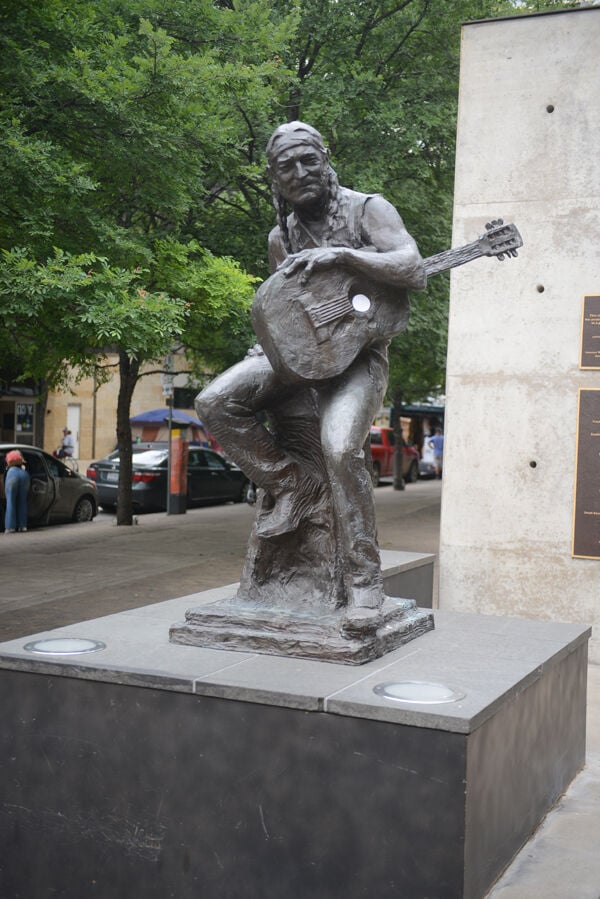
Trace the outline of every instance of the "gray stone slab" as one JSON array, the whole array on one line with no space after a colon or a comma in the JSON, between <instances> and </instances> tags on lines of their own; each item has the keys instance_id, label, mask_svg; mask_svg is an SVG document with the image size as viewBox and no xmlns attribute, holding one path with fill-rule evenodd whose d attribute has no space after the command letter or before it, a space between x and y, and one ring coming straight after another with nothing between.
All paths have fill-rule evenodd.
<instances>
[{"instance_id":1,"label":"gray stone slab","mask_svg":"<svg viewBox=\"0 0 600 899\"><path fill-rule=\"evenodd\" d=\"M516 694L588 637L590 629L583 626L435 611L436 630L357 669L337 664L173 644L169 643L168 627L192 605L201 605L235 594L235 584L187 596L0 644L0 667L18 670L150 687L312 711L321 710L334 714L467 733L480 726L508 696ZM433 706L402 702L377 695L373 689L381 683L417 681L441 683L466 695L460 701ZM85 637L107 643L103 651L75 656L37 656L23 649L35 637Z\"/></svg>"},{"instance_id":2,"label":"gray stone slab","mask_svg":"<svg viewBox=\"0 0 600 899\"><path fill-rule=\"evenodd\" d=\"M434 562L436 557L431 554L415 553L380 550L385 593L390 596L414 599L420 607L432 608L433 603Z\"/></svg>"},{"instance_id":3,"label":"gray stone slab","mask_svg":"<svg viewBox=\"0 0 600 899\"><path fill-rule=\"evenodd\" d=\"M332 713L372 717L381 720L415 724L465 733L473 731L489 718L502 703L538 679L550 668L588 639L590 630L580 625L562 625L552 622L535 622L435 611L436 629L419 640L403 658L397 660L388 657L389 664L384 671L376 671L327 698L325 708ZM466 695L460 701L433 706L423 706L401 702L375 695L373 690L382 675L385 682L425 681L443 684Z\"/></svg>"},{"instance_id":4,"label":"gray stone slab","mask_svg":"<svg viewBox=\"0 0 600 899\"><path fill-rule=\"evenodd\" d=\"M391 577L402 572L418 568L422 568L433 564L436 558L434 554L382 549L380 552L382 570L384 577Z\"/></svg>"},{"instance_id":5,"label":"gray stone slab","mask_svg":"<svg viewBox=\"0 0 600 899\"><path fill-rule=\"evenodd\" d=\"M304 659L292 659L275 656L256 655L237 666L201 677L195 683L195 691L199 694L243 701L255 701L270 705L277 705L314 711L325 711L328 692L335 693L357 682L357 669L341 664L334 664ZM359 668L362 676L367 672L381 670L377 660ZM397 657L406 647L387 655ZM252 683L252 690L248 690L248 683Z\"/></svg>"}]
</instances>

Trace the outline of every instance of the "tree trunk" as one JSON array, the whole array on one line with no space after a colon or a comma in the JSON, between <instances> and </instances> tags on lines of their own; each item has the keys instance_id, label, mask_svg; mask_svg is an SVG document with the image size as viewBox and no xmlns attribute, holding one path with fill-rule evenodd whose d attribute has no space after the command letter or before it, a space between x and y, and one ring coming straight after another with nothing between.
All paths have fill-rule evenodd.
<instances>
[{"instance_id":1,"label":"tree trunk","mask_svg":"<svg viewBox=\"0 0 600 899\"><path fill-rule=\"evenodd\" d=\"M48 394L48 386L46 381L39 381L36 386L39 397L39 403L34 407L36 419L35 425L36 445L43 448L45 440L45 422L47 410Z\"/></svg>"},{"instance_id":2,"label":"tree trunk","mask_svg":"<svg viewBox=\"0 0 600 899\"><path fill-rule=\"evenodd\" d=\"M129 357L121 351L119 355L119 371L120 379L117 412L117 438L120 460L117 511L117 525L132 525L133 521L132 490L132 434L130 422L130 415L132 396L139 377L139 362Z\"/></svg>"}]
</instances>

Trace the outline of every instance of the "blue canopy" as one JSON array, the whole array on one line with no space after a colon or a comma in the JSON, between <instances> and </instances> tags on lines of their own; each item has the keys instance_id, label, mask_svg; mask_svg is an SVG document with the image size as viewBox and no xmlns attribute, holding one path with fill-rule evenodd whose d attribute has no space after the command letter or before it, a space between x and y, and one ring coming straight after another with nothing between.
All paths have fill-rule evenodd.
<instances>
[{"instance_id":1,"label":"blue canopy","mask_svg":"<svg viewBox=\"0 0 600 899\"><path fill-rule=\"evenodd\" d=\"M164 424L169 418L170 412L169 408L165 407L140 413L130 418L130 424ZM204 427L201 421L194 416L182 410L172 408L172 418L179 422L186 422L187 424L202 428Z\"/></svg>"}]
</instances>

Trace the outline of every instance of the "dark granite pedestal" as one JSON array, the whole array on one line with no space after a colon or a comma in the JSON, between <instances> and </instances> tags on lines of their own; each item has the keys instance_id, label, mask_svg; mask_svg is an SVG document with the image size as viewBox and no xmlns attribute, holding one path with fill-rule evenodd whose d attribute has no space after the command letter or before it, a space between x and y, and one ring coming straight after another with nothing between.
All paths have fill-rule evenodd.
<instances>
[{"instance_id":1,"label":"dark granite pedestal","mask_svg":"<svg viewBox=\"0 0 600 899\"><path fill-rule=\"evenodd\" d=\"M360 667L170 644L168 629L190 606L219 599L224 592L214 590L67 627L41 636L88 638L105 644L105 648L78 656L37 654L25 649L33 637L0 644L0 767L2 771L0 895L5 898L53 896L70 899L133 897L147 899L359 899L482 897L584 764L588 628L578 626L435 611L436 629L377 660ZM390 685L418 682L442 685L453 702L412 703L388 697L404 690Z\"/></svg>"}]
</instances>

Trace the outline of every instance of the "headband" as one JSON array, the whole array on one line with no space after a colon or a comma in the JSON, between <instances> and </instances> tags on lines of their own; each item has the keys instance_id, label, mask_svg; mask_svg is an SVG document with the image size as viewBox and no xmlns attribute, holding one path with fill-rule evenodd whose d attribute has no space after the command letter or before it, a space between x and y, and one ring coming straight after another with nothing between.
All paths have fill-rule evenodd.
<instances>
[{"instance_id":1,"label":"headband","mask_svg":"<svg viewBox=\"0 0 600 899\"><path fill-rule=\"evenodd\" d=\"M266 152L269 162L273 161L280 153L293 146L302 145L309 145L327 155L327 149L320 133L311 126L298 121L280 125L272 135L266 147Z\"/></svg>"}]
</instances>

